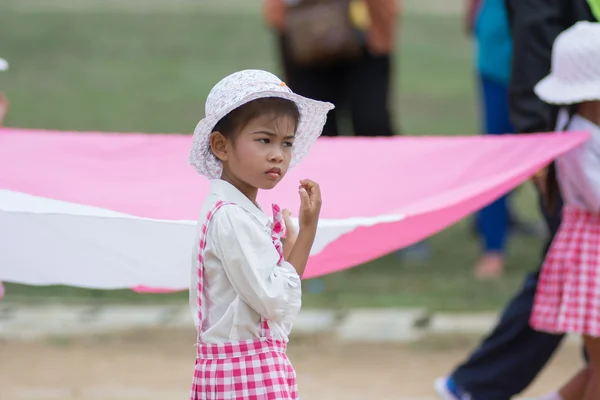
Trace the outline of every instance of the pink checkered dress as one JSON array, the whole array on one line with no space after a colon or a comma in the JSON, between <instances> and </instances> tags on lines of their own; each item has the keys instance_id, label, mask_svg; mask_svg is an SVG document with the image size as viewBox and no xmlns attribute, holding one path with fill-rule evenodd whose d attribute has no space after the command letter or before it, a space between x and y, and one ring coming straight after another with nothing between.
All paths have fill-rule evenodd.
<instances>
[{"instance_id":1,"label":"pink checkered dress","mask_svg":"<svg viewBox=\"0 0 600 400\"><path fill-rule=\"evenodd\" d=\"M580 209L567 204L563 211L562 223L545 260L539 281L530 322L533 329L554 333L575 333L599 337L600 333L600 214Z\"/></svg>"},{"instance_id":2,"label":"pink checkered dress","mask_svg":"<svg viewBox=\"0 0 600 400\"><path fill-rule=\"evenodd\" d=\"M298 394L295 371L286 355L286 343L272 338L268 321L262 317L262 337L254 339L220 344L209 344L201 342L200 328L198 334L198 347L190 400L298 400ZM208 214L201 231L198 258L198 296L199 328L202 324L203 254L206 244L206 236L210 220L218 209L231 203L218 201ZM273 236L274 244L280 253L282 262L283 258L281 236L284 232L284 225L279 207L273 206L274 215Z\"/></svg>"}]
</instances>

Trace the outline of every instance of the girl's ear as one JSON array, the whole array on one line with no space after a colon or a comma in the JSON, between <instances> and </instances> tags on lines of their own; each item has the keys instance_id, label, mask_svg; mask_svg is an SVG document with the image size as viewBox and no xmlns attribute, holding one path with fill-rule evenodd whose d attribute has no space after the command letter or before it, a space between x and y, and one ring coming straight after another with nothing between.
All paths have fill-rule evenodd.
<instances>
[{"instance_id":1,"label":"girl's ear","mask_svg":"<svg viewBox=\"0 0 600 400\"><path fill-rule=\"evenodd\" d=\"M227 161L229 153L228 152L228 140L220 132L216 131L211 134L210 139L210 144L211 150L216 157L223 162Z\"/></svg>"}]
</instances>

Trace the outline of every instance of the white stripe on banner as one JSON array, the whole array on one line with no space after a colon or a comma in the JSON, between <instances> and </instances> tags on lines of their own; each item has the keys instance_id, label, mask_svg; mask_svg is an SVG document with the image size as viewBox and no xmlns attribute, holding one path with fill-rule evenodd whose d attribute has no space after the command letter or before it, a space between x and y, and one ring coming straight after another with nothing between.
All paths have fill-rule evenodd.
<instances>
[{"instance_id":1,"label":"white stripe on banner","mask_svg":"<svg viewBox=\"0 0 600 400\"><path fill-rule=\"evenodd\" d=\"M172 221L138 217L105 209L39 197L7 190L0 190L0 280L36 285L63 284L82 287L114 289L134 287L140 285L170 289L181 289L189 286L192 250L194 243L196 222L189 220ZM311 255L316 255L334 241L358 228L403 220L404 215L385 215L374 217L359 217L321 220Z\"/></svg>"}]
</instances>

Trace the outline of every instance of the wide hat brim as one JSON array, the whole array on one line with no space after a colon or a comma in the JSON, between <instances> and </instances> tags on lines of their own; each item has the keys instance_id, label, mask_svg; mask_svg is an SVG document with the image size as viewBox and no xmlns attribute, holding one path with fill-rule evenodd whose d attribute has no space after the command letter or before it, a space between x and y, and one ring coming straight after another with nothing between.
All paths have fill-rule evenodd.
<instances>
[{"instance_id":1,"label":"wide hat brim","mask_svg":"<svg viewBox=\"0 0 600 400\"><path fill-rule=\"evenodd\" d=\"M591 101L596 101L600 100L600 81L593 81L578 83L564 81L554 75L550 74L539 82L534 89L535 93L540 99L549 104L560 105L568 105Z\"/></svg>"}]
</instances>

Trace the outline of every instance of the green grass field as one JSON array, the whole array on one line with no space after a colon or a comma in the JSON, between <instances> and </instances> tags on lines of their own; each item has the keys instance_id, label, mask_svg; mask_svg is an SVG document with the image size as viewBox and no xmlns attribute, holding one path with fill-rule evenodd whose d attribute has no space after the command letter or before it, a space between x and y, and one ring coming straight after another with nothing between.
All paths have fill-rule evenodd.
<instances>
[{"instance_id":1,"label":"green grass field","mask_svg":"<svg viewBox=\"0 0 600 400\"><path fill-rule=\"evenodd\" d=\"M189 133L202 116L206 95L214 83L228 73L245 68L260 68L279 72L273 39L257 13L188 8L174 12L141 8L139 12L107 6L95 12L47 6L53 2L69 4L58 0L48 0L44 9L35 10L35 0L4 0L0 5L0 55L11 62L10 72L0 75L0 86L12 102L6 125L19 127L76 130L167 132ZM525 272L535 267L540 255L540 240L514 237L510 243L507 275L495 282L479 282L473 278L471 268L477 256L477 244L465 220L430 239L433 253L428 263L402 262L390 255L361 267L324 277L325 290L322 294L306 293L305 304L312 307L420 306L438 310L487 310L499 308L517 288ZM476 84L472 66L470 41L464 36L459 17L416 14L404 15L396 64L396 121L406 134L464 135L477 133ZM7 301L45 301L49 298L59 301L124 301L131 302L184 301L188 293L169 295L140 295L127 291L97 291L59 287L31 287L7 284ZM532 190L529 184L515 194L514 202L520 213L534 219L538 218Z\"/></svg>"}]
</instances>

